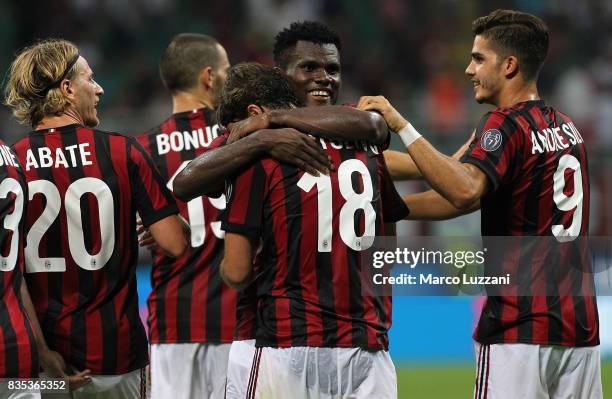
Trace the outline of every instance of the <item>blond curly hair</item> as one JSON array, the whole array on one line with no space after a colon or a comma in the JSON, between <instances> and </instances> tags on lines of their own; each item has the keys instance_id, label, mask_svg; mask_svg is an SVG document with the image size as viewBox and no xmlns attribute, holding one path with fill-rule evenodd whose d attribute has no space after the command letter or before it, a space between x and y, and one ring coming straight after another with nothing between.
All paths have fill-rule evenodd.
<instances>
[{"instance_id":1,"label":"blond curly hair","mask_svg":"<svg viewBox=\"0 0 612 399\"><path fill-rule=\"evenodd\" d=\"M7 82L5 86L5 104L12 109L12 114L19 123L26 124L34 127L40 123L45 116L60 115L69 104L68 100L64 97L59 87L62 78L71 78L76 70L76 59L79 53L78 48L71 42L60 39L47 39L25 48L18 53L9 70Z\"/></svg>"}]
</instances>

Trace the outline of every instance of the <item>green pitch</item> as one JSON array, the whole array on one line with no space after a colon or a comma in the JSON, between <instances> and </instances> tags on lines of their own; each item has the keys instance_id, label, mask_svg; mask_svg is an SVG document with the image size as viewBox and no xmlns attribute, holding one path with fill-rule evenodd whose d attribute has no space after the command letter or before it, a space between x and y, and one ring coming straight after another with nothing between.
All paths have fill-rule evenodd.
<instances>
[{"instance_id":1,"label":"green pitch","mask_svg":"<svg viewBox=\"0 0 612 399\"><path fill-rule=\"evenodd\" d=\"M411 366L397 367L398 385L398 399L455 399L472 398L475 378L475 373L472 365L466 365L462 366L427 366L423 367ZM608 361L602 365L602 380L604 393L604 397L612 397L612 362Z\"/></svg>"}]
</instances>

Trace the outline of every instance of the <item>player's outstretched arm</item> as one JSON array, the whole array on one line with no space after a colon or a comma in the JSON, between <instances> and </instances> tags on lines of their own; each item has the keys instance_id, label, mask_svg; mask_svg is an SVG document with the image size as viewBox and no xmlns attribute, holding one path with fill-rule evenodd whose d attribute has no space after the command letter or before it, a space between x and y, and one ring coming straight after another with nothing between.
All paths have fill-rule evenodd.
<instances>
[{"instance_id":1,"label":"player's outstretched arm","mask_svg":"<svg viewBox=\"0 0 612 399\"><path fill-rule=\"evenodd\" d=\"M487 192L488 182L486 174L474 165L460 162L439 152L408 123L391 105L388 100L381 96L374 97L363 97L359 103L363 102L363 108L367 110L376 110L382 114L390 128L398 133L404 142L410 155L428 183L455 207L459 209L467 210Z\"/></svg>"},{"instance_id":2,"label":"player's outstretched arm","mask_svg":"<svg viewBox=\"0 0 612 399\"><path fill-rule=\"evenodd\" d=\"M407 153L391 150L387 150L383 152L388 170L393 181L417 180L424 178L411 156ZM466 151L474 137L472 135L469 140L460 147L452 156L453 159L458 160Z\"/></svg>"},{"instance_id":3,"label":"player's outstretched arm","mask_svg":"<svg viewBox=\"0 0 612 399\"><path fill-rule=\"evenodd\" d=\"M230 286L238 290L241 290L247 287L251 279L252 269L252 246L248 237L239 234L227 232L225 236L225 247L224 258L220 266L220 274L224 281Z\"/></svg>"},{"instance_id":4,"label":"player's outstretched arm","mask_svg":"<svg viewBox=\"0 0 612 399\"><path fill-rule=\"evenodd\" d=\"M421 172L409 154L387 149L384 153L385 161L392 180L397 181L414 180L423 179ZM461 156L465 153L473 139L474 135L473 131L469 138L452 156L453 159L459 160ZM360 98L357 108L361 110L365 110L367 105L371 102L367 101L372 97L364 96Z\"/></svg>"},{"instance_id":5,"label":"player's outstretched arm","mask_svg":"<svg viewBox=\"0 0 612 399\"><path fill-rule=\"evenodd\" d=\"M35 338L40 365L45 372L51 377L62 378L67 378L71 389L77 389L92 382L90 374L90 370L85 370L78 372L73 375L68 375L68 371L63 358L59 353L50 349L47 344L41 328L25 281L22 276L20 291L21 298L26 312L30 320Z\"/></svg>"},{"instance_id":6,"label":"player's outstretched arm","mask_svg":"<svg viewBox=\"0 0 612 399\"><path fill-rule=\"evenodd\" d=\"M379 114L372 112L367 112L347 106L321 106L311 107L271 110L261 114L252 116L233 125L230 130L230 142L234 141L251 133L263 129L287 127L304 132L333 139L350 140L366 140L378 144L382 144L388 139L388 130L385 121Z\"/></svg>"},{"instance_id":7,"label":"player's outstretched arm","mask_svg":"<svg viewBox=\"0 0 612 399\"><path fill-rule=\"evenodd\" d=\"M452 205L449 201L433 190L429 191L406 195L402 197L410 212L405 220L426 220L431 221L451 219L460 216L474 212L480 208L480 200L474 202L471 206L464 209L459 209Z\"/></svg>"},{"instance_id":8,"label":"player's outstretched arm","mask_svg":"<svg viewBox=\"0 0 612 399\"><path fill-rule=\"evenodd\" d=\"M270 156L280 161L294 165L313 175L318 176L319 172L328 173L331 167L330 161L326 152L316 144L315 139L294 129L287 128L283 129L264 129L235 142L206 152L192 161L176 176L173 186L173 191L177 198L187 201L199 196L223 191L226 178L230 178L251 165L254 161L266 156Z\"/></svg>"},{"instance_id":9,"label":"player's outstretched arm","mask_svg":"<svg viewBox=\"0 0 612 399\"><path fill-rule=\"evenodd\" d=\"M159 247L166 252L169 256L176 257L182 256L187 250L188 246L185 225L179 216L175 215L171 215L157 221L149 226L148 229L153 238Z\"/></svg>"}]
</instances>

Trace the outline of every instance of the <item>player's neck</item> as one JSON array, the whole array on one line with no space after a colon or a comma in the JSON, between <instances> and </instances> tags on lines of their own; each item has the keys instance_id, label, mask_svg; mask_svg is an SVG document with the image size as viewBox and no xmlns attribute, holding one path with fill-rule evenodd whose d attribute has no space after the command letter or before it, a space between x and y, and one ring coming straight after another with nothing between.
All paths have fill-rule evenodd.
<instances>
[{"instance_id":1,"label":"player's neck","mask_svg":"<svg viewBox=\"0 0 612 399\"><path fill-rule=\"evenodd\" d=\"M47 116L43 118L39 124L35 126L35 130L49 129L53 128L57 128L73 124L78 124L84 126L84 122L78 113L71 108L67 108L61 115L57 115Z\"/></svg>"},{"instance_id":2,"label":"player's neck","mask_svg":"<svg viewBox=\"0 0 612 399\"><path fill-rule=\"evenodd\" d=\"M214 107L213 102L211 96L205 93L199 94L188 92L178 92L172 96L173 108L173 113L177 113L189 111L200 108L206 108L213 109Z\"/></svg>"},{"instance_id":3,"label":"player's neck","mask_svg":"<svg viewBox=\"0 0 612 399\"><path fill-rule=\"evenodd\" d=\"M536 82L531 82L519 84L517 83L513 84L509 84L503 89L496 106L503 108L508 108L522 102L528 101L539 100L540 98L538 92Z\"/></svg>"}]
</instances>

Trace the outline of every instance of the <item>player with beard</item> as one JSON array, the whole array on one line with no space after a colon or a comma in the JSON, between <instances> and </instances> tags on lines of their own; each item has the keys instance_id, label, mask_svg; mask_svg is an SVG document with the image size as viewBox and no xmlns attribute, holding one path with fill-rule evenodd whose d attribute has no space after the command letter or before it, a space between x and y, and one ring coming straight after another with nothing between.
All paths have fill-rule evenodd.
<instances>
[{"instance_id":1,"label":"player with beard","mask_svg":"<svg viewBox=\"0 0 612 399\"><path fill-rule=\"evenodd\" d=\"M307 21L293 23L276 36L273 54L276 66L285 72L292 82L301 105L308 109L281 110L254 116L232 125L229 143L233 144L220 150L210 151L189 164L177 177L175 194L180 198L190 199L203 194L220 191L227 176L231 176L245 166L262 156L263 146L258 138L253 137L238 143L233 142L260 130L276 129L280 133L279 127L290 127L306 133L314 132L338 139L364 139L379 143L382 137L386 137L386 129L378 122L378 115L359 113L349 106L336 106L342 81L340 54L342 44L339 35L321 22ZM421 177L420 172L408 154L385 149L384 154L391 175L396 180L416 179ZM290 149L284 150L285 144L283 140L278 140L274 149L279 153L276 158L299 166L310 173L315 169L325 172L330 166L327 161L321 166L310 150L301 152ZM467 149L468 141L452 156L457 159Z\"/></svg>"},{"instance_id":2,"label":"player with beard","mask_svg":"<svg viewBox=\"0 0 612 399\"><path fill-rule=\"evenodd\" d=\"M150 321L152 348L152 389L154 398L182 394L186 397L218 396L225 383L225 367L229 345L234 335L236 292L228 288L218 276L218 264L222 257L223 233L217 220L218 213L225 207L225 199L223 195L191 199L187 202L178 201L180 212L190 220L192 251L183 258L171 260L156 250L152 279L153 290L149 298ZM229 62L222 46L209 36L193 34L182 34L175 37L168 46L160 62L160 74L173 99L173 115L138 139L151 154L164 179L172 188L174 178L189 161L217 145L210 142L220 133L213 111L220 86L224 81ZM260 144L261 155L268 154L283 162L294 163L313 173L327 169L327 155L309 138L291 129L283 129L270 134L258 132L250 137ZM186 357L195 358L197 367L177 361ZM294 123L301 123L300 116L296 114ZM142 245L149 243L146 236Z\"/></svg>"},{"instance_id":3,"label":"player with beard","mask_svg":"<svg viewBox=\"0 0 612 399\"><path fill-rule=\"evenodd\" d=\"M363 295L360 278L362 264L360 252L369 248L374 241L366 238L385 234L390 225L408 213L389 177L380 148L366 142L338 143L319 137L318 142L338 167L328 175L315 176L267 157L247 168L228 185L228 205L223 217L223 227L226 232L224 260L221 265L221 274L227 283L240 290L248 285L252 275L257 275L256 291L257 311L255 327L256 347L255 356L232 350L229 365L227 398L245 397L241 393L229 389L236 384L231 368L248 358L252 363L246 397L269 398L343 397L350 396L385 398L396 398L395 370L388 353L387 331L391 322L391 298ZM220 121L224 124L296 104L295 95L286 76L276 69L258 64L246 63L232 67L221 95L219 109ZM254 250L259 247L255 269L253 265Z\"/></svg>"},{"instance_id":4,"label":"player with beard","mask_svg":"<svg viewBox=\"0 0 612 399\"><path fill-rule=\"evenodd\" d=\"M308 35L317 44L309 49L325 47L334 50L330 52L318 51L314 62L318 65L326 64L325 68L307 66L295 68L295 74L300 76L302 89L312 88L311 94L302 96L302 100L311 105L329 104L315 109L279 109L270 114L271 128L285 126L284 128L262 129L234 142L238 138L261 126L261 120L253 118L242 125L238 123L233 128L234 135L226 146L223 138L218 139L209 146L208 151L191 162L174 180L175 195L187 201L200 194L222 192L225 180L262 156L269 155L282 162L293 164L312 174L328 173L330 166L328 157L311 137L299 133L296 129L342 139L360 138L380 142L387 138L388 132L379 115L359 111L351 107L328 106L336 101L341 82L338 49L341 45L339 37L322 24L316 24ZM239 307L236 340L232 346L232 351L238 350L242 353L253 349L254 323L253 299L244 293L239 296ZM249 373L250 359L243 366L244 373ZM246 386L236 387L239 392L245 392ZM246 378L237 377L232 380L246 382ZM301 52L293 57L299 60ZM222 145L219 149L210 150ZM311 57L310 53L303 56Z\"/></svg>"},{"instance_id":5,"label":"player with beard","mask_svg":"<svg viewBox=\"0 0 612 399\"><path fill-rule=\"evenodd\" d=\"M475 398L602 398L598 316L592 271L579 269L584 266L581 244L588 234L589 214L589 183L586 147L580 133L570 118L547 104L538 96L537 79L548 50L549 32L544 22L536 16L512 10L497 10L474 21L472 27L475 36L469 64L465 72L473 82L476 102L493 104L496 108L484 115L477 128L475 139L459 162L441 154L424 138L382 97L365 97L360 102L363 108L381 112L391 128L398 132L415 162L435 191L405 196L405 200L411 211L410 218L432 220L447 219L481 208L483 242L492 236L510 236L527 237L521 244L519 257L514 253L512 245L507 244L485 269L495 268L500 263L517 274L519 295L507 291L488 296L474 335L478 363ZM534 256L533 249L523 242L547 242ZM532 285L543 277L545 281ZM521 291L527 288L539 291ZM548 237L535 239L528 236Z\"/></svg>"},{"instance_id":6,"label":"player with beard","mask_svg":"<svg viewBox=\"0 0 612 399\"><path fill-rule=\"evenodd\" d=\"M341 71L339 51L342 45L339 36L323 24L316 22L293 23L290 28L279 33L273 56L278 67L284 71L293 83L299 104L306 108L278 109L231 124L228 142L221 148L207 152L193 161L175 178L175 194L180 198L187 200L206 193L222 190L226 177L232 176L246 166L265 155L266 145L261 144L261 138L287 131L311 133L340 140L367 140L377 144L384 144L389 139L386 125L379 114L361 111L347 106L335 106L341 85ZM280 139L275 142L276 159L293 164L310 173L322 172L326 174L331 166L326 156L319 162L320 148L315 144L315 149L301 152L286 148L285 139ZM255 137L252 133L258 131L264 134ZM306 135L302 135L303 139L314 141Z\"/></svg>"},{"instance_id":7,"label":"player with beard","mask_svg":"<svg viewBox=\"0 0 612 399\"><path fill-rule=\"evenodd\" d=\"M175 202L145 151L132 137L93 129L99 122L96 107L104 90L93 78L93 72L74 44L64 40L51 39L40 42L22 50L10 66L6 88L6 101L18 121L35 129L13 145L23 167L29 193L27 206L25 264L26 278L43 333L50 348L60 353L65 361L65 372L88 370L92 375L92 383L72 392L72 398L142 398L146 394L143 373L148 361L147 339L139 316L135 273L138 251L136 227L136 211L162 249L173 256L181 256L188 246Z\"/></svg>"},{"instance_id":8,"label":"player with beard","mask_svg":"<svg viewBox=\"0 0 612 399\"><path fill-rule=\"evenodd\" d=\"M218 214L225 206L225 197L201 197L185 202L176 200L181 216L189 222L191 250L179 258L170 257L155 245L150 245L154 262L151 275L152 289L147 301L149 313L148 319L151 348L151 397L155 399L172 397L176 399L223 397L229 348L234 336L236 312L236 293L224 284L218 273L218 265L223 256L223 232L219 229ZM214 116L215 101L225 80L229 62L225 49L211 36L183 32L172 39L162 55L159 66L161 79L172 96L173 114L157 126L137 138L151 156L163 179L171 190L174 177L191 160L204 152L220 131ZM141 245L152 244L148 233L141 238Z\"/></svg>"},{"instance_id":9,"label":"player with beard","mask_svg":"<svg viewBox=\"0 0 612 399\"><path fill-rule=\"evenodd\" d=\"M336 104L341 86L341 71L340 52L342 48L341 41L337 34L321 23L313 21L293 22L289 27L278 33L276 37L273 52L275 64L289 76L295 88L298 97L305 106L327 106ZM408 154L392 150L385 150L384 155L387 166L391 175L394 180L412 180L422 178L421 174L411 158ZM452 156L457 159L465 152L470 141L468 141ZM249 129L265 128L267 124L263 123L258 126L249 126ZM243 132L234 132L238 135L247 133L247 126L243 126Z\"/></svg>"},{"instance_id":10,"label":"player with beard","mask_svg":"<svg viewBox=\"0 0 612 399\"><path fill-rule=\"evenodd\" d=\"M339 139L364 139L379 142L388 135L387 127L380 123L380 115L362 112L350 107L333 105L337 100L341 82L339 51L341 44L339 36L324 25L316 22L296 23L278 35L275 47L275 58L278 65L288 63L283 70L295 82L294 87L302 103L318 108L277 109L262 115L257 115L232 125L232 136L226 146L223 137L210 144L209 149L224 145L220 148L208 151L191 162L176 178L174 183L175 195L185 200L189 200L198 195L218 192L223 189L225 180L249 165L257 159L268 154L280 161L295 165L314 175L319 172L328 173L330 166L327 154L321 154L321 149L309 136L299 133L296 129ZM243 353L254 350L254 302L248 294L242 293L239 298L239 307L236 339L231 350ZM244 385L236 386L229 384L228 389L239 395L246 391L246 378L236 374L232 381L245 381ZM302 140L310 145L303 150L290 144L289 138ZM248 374L251 356L243 356L247 361L242 364L242 372ZM245 291L253 293L253 286ZM233 371L240 374L234 366Z\"/></svg>"}]
</instances>

